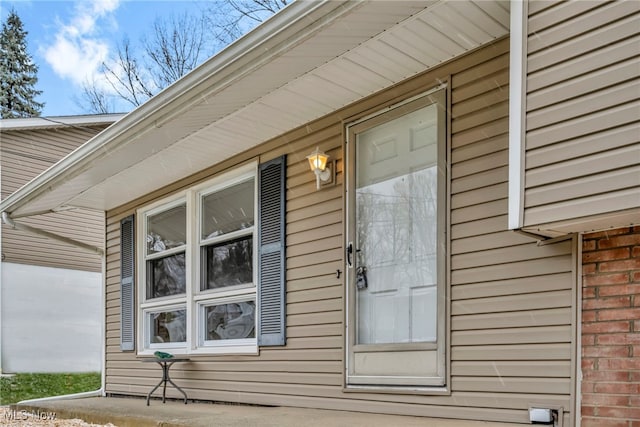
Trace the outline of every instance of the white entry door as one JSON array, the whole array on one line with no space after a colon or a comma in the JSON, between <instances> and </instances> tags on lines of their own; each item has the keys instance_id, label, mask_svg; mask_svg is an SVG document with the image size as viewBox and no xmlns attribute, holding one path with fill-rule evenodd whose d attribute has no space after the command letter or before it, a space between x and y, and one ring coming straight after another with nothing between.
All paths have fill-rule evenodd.
<instances>
[{"instance_id":1,"label":"white entry door","mask_svg":"<svg viewBox=\"0 0 640 427\"><path fill-rule=\"evenodd\" d=\"M444 147L444 89L349 127L348 156L350 170L348 181L349 240L347 246L349 315L348 320L349 335L347 376L349 384L407 385L442 385L444 377L443 323L444 231L445 158Z\"/></svg>"}]
</instances>

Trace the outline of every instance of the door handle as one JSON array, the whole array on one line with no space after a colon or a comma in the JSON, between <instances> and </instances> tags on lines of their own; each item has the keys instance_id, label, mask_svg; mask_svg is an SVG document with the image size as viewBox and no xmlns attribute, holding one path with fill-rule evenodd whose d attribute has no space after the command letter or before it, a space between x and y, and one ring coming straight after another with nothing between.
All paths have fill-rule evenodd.
<instances>
[{"instance_id":1,"label":"door handle","mask_svg":"<svg viewBox=\"0 0 640 427\"><path fill-rule=\"evenodd\" d=\"M352 241L348 243L346 250L347 254L347 263L349 268L353 267L353 258L352 258L354 250ZM362 250L359 249L355 249L355 252L358 253Z\"/></svg>"}]
</instances>

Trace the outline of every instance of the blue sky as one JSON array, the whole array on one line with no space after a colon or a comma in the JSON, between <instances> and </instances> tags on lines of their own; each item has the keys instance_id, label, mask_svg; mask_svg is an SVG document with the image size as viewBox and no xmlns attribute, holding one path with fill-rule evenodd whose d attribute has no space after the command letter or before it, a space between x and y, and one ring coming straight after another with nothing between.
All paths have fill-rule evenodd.
<instances>
[{"instance_id":1,"label":"blue sky","mask_svg":"<svg viewBox=\"0 0 640 427\"><path fill-rule=\"evenodd\" d=\"M150 34L154 20L159 16L167 17L187 11L198 12L204 5L203 1L180 0L78 0L74 1L24 0L0 0L0 16L3 23L12 7L21 19L27 34L28 51L39 68L37 89L44 91L37 100L45 103L42 116L57 116L81 114L85 112L73 101L81 96L82 81L96 74L101 63L115 54L116 46L126 35L135 45L143 33Z\"/></svg>"}]
</instances>

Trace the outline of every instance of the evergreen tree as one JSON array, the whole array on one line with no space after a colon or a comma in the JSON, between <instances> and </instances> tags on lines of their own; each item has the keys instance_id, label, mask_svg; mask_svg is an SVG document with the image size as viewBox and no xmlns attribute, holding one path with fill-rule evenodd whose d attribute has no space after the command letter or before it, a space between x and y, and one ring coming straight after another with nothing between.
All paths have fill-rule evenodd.
<instances>
[{"instance_id":1,"label":"evergreen tree","mask_svg":"<svg viewBox=\"0 0 640 427\"><path fill-rule=\"evenodd\" d=\"M23 28L22 22L13 9L3 24L0 36L0 112L2 118L15 118L39 116L44 105L36 101L35 97L43 92L35 89L38 67L33 62L27 51L26 37L27 33Z\"/></svg>"}]
</instances>

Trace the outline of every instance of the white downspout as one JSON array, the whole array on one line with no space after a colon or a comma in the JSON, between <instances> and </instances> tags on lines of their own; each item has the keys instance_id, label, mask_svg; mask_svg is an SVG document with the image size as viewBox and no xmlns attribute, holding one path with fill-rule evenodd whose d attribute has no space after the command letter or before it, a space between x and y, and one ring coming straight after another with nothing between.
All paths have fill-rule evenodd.
<instances>
[{"instance_id":1,"label":"white downspout","mask_svg":"<svg viewBox=\"0 0 640 427\"><path fill-rule=\"evenodd\" d=\"M63 400L79 399L83 398L96 397L102 397L104 394L104 386L100 386L102 387L98 390L92 391L72 394L39 398L26 400L17 402L17 404L29 404L45 402Z\"/></svg>"},{"instance_id":2,"label":"white downspout","mask_svg":"<svg viewBox=\"0 0 640 427\"><path fill-rule=\"evenodd\" d=\"M2 252L2 231L0 226L0 256L2 259L0 259L0 375L2 375L2 362L3 358L2 345L2 315L3 311L2 300L2 282L3 260L4 256Z\"/></svg>"},{"instance_id":3,"label":"white downspout","mask_svg":"<svg viewBox=\"0 0 640 427\"><path fill-rule=\"evenodd\" d=\"M100 394L100 398L106 396L106 255L103 254L102 258L102 275L101 298L102 337L102 349L101 372L101 386L99 390ZM106 251L106 233L103 231L103 240L105 249Z\"/></svg>"}]
</instances>

